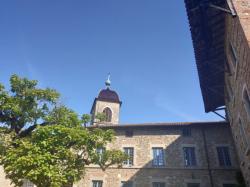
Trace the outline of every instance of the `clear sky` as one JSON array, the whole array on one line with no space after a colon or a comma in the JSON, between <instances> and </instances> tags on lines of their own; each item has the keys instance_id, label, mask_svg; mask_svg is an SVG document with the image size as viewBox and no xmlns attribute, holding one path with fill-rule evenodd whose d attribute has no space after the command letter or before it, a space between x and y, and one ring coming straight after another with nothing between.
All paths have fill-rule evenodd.
<instances>
[{"instance_id":1,"label":"clear sky","mask_svg":"<svg viewBox=\"0 0 250 187\"><path fill-rule=\"evenodd\" d=\"M62 102L80 114L89 112L94 99L103 87L108 73L111 72L112 89L116 90L123 102L120 115L122 123L161 122L186 121L201 121L222 120L214 114L205 114L200 89L189 27L183 0L43 0L27 0L23 1L15 0L7 1L0 1L0 82L7 86L10 75L14 73L26 77L39 80L39 86L55 88L62 94Z\"/></svg>"}]
</instances>

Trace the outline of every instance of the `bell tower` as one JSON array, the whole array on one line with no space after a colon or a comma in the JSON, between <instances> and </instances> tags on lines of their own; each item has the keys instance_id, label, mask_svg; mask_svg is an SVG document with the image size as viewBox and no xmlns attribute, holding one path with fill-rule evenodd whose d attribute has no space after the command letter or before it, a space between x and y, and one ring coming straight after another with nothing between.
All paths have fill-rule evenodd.
<instances>
[{"instance_id":1,"label":"bell tower","mask_svg":"<svg viewBox=\"0 0 250 187\"><path fill-rule=\"evenodd\" d=\"M119 119L120 107L122 103L119 99L119 97L117 93L113 90L110 89L111 83L110 79L110 75L108 75L108 78L105 83L106 87L106 88L101 90L98 95L95 99L91 109L91 117L92 115L91 125L101 124L105 125L106 124L118 125L119 121ZM105 120L101 122L96 117L99 113L103 113L105 117Z\"/></svg>"}]
</instances>

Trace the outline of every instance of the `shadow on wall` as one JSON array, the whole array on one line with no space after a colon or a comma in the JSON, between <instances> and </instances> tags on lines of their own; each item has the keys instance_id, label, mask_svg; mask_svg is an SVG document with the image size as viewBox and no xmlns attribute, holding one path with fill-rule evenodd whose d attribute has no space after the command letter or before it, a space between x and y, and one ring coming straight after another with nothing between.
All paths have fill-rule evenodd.
<instances>
[{"instance_id":1,"label":"shadow on wall","mask_svg":"<svg viewBox=\"0 0 250 187\"><path fill-rule=\"evenodd\" d=\"M166 129L160 129L141 132L135 134L135 137L141 137L137 143L139 145L135 149L134 164L131 166L125 166L121 169L119 171L118 177L120 177L120 181L125 183L124 187L149 187L185 187L189 185L193 187L217 187L221 187L225 184L236 184L236 174L239 170L238 163L235 153L231 133L228 127L223 126L212 129L204 127L202 128L191 128L190 135L188 129L181 128L171 131L167 135L169 136L162 136ZM228 147L230 158L230 165L226 166L219 166L216 149L217 146L224 147ZM187 134L184 137L181 133L186 131ZM145 160L150 160L146 163L145 165Z\"/></svg>"}]
</instances>

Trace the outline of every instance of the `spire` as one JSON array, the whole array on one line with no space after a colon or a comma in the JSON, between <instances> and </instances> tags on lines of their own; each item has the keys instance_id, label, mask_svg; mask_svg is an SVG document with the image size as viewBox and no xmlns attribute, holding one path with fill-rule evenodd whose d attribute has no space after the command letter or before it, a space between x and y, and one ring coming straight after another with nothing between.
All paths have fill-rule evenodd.
<instances>
[{"instance_id":1,"label":"spire","mask_svg":"<svg viewBox=\"0 0 250 187\"><path fill-rule=\"evenodd\" d=\"M105 84L108 90L109 87L110 88L111 83L110 78L110 74L109 72L107 80L106 79Z\"/></svg>"}]
</instances>

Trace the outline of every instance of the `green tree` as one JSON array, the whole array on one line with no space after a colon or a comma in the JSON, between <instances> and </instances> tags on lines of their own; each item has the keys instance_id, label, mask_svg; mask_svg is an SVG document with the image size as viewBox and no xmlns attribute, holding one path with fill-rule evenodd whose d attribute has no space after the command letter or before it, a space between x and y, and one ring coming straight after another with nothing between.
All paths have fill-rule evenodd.
<instances>
[{"instance_id":1,"label":"green tree","mask_svg":"<svg viewBox=\"0 0 250 187\"><path fill-rule=\"evenodd\" d=\"M37 81L18 77L16 74L10 77L11 91L6 91L0 83L0 122L1 126L0 131L0 164L3 165L6 175L16 186L21 186L23 179L28 179L39 187L57 187L65 185L71 185L83 176L85 166L91 164L98 164L104 170L109 166L115 164L121 166L122 161L126 159L126 155L117 150L107 150L102 160L98 159L97 148L105 146L114 139L114 132L110 130L105 131L97 128L85 128L80 125L85 124L90 120L86 116L80 120L77 115L73 110L69 109L65 106L58 106L56 103L59 98L59 94L54 90L50 89L37 89Z\"/></svg>"},{"instance_id":2,"label":"green tree","mask_svg":"<svg viewBox=\"0 0 250 187\"><path fill-rule=\"evenodd\" d=\"M107 118L105 114L103 113L97 113L95 117L99 122L103 122L106 121L106 117Z\"/></svg>"},{"instance_id":3,"label":"green tree","mask_svg":"<svg viewBox=\"0 0 250 187\"><path fill-rule=\"evenodd\" d=\"M84 123L84 127L87 127L87 125L91 120L91 116L88 114L83 114L81 118L82 120L83 125Z\"/></svg>"}]
</instances>

